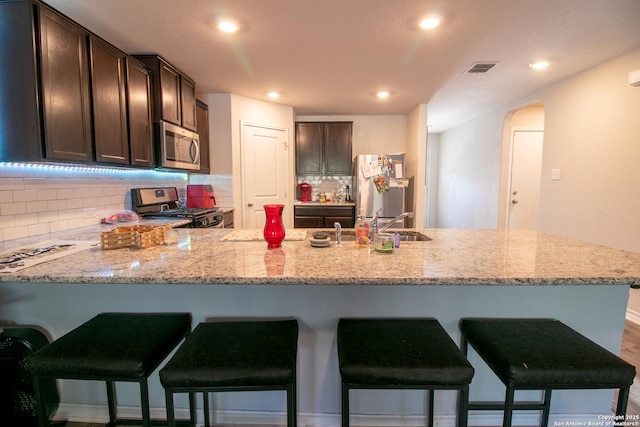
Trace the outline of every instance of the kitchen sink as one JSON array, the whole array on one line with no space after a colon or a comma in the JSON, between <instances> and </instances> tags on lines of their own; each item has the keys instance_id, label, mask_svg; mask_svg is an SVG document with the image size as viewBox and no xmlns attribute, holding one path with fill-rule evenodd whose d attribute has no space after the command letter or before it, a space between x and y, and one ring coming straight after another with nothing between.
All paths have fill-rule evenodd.
<instances>
[{"instance_id":1,"label":"kitchen sink","mask_svg":"<svg viewBox=\"0 0 640 427\"><path fill-rule=\"evenodd\" d=\"M400 229L398 230L389 230L390 234L396 231L400 234L400 240L405 242L410 241L428 241L433 240L425 235L417 231L413 230ZM341 240L350 242L355 241L355 230L351 229L343 229L341 235ZM332 241L336 241L336 235L335 230L327 231L329 230L323 232L326 232L331 240Z\"/></svg>"}]
</instances>

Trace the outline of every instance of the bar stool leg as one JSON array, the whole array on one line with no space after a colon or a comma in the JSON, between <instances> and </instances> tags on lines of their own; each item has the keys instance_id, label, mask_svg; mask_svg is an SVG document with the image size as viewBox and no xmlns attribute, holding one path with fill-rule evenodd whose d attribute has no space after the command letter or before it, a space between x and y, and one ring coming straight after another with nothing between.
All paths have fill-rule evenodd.
<instances>
[{"instance_id":1,"label":"bar stool leg","mask_svg":"<svg viewBox=\"0 0 640 427\"><path fill-rule=\"evenodd\" d=\"M142 407L142 423L143 427L151 427L150 414L149 402L148 383L145 377L140 383L141 409Z\"/></svg>"},{"instance_id":2,"label":"bar stool leg","mask_svg":"<svg viewBox=\"0 0 640 427\"><path fill-rule=\"evenodd\" d=\"M115 390L115 385L113 381L106 381L106 385L108 404L108 408L110 424L114 423L116 419Z\"/></svg>"},{"instance_id":3,"label":"bar stool leg","mask_svg":"<svg viewBox=\"0 0 640 427\"><path fill-rule=\"evenodd\" d=\"M349 427L349 387L343 383L342 388L342 427Z\"/></svg>"},{"instance_id":4,"label":"bar stool leg","mask_svg":"<svg viewBox=\"0 0 640 427\"><path fill-rule=\"evenodd\" d=\"M175 415L174 408L173 393L169 390L165 389L166 410L167 422L167 427L175 427Z\"/></svg>"},{"instance_id":5,"label":"bar stool leg","mask_svg":"<svg viewBox=\"0 0 640 427\"><path fill-rule=\"evenodd\" d=\"M428 396L428 426L430 427L434 427L434 391L432 390L427 390Z\"/></svg>"},{"instance_id":6,"label":"bar stool leg","mask_svg":"<svg viewBox=\"0 0 640 427\"><path fill-rule=\"evenodd\" d=\"M37 409L38 425L40 427L47 427L48 423L48 418L46 410L46 404L43 400L40 385L40 380L37 376L33 378Z\"/></svg>"},{"instance_id":7,"label":"bar stool leg","mask_svg":"<svg viewBox=\"0 0 640 427\"><path fill-rule=\"evenodd\" d=\"M209 396L208 392L207 391L202 393L203 399L204 421L204 427L211 427L210 420ZM192 422L196 423L195 422L195 414L192 413Z\"/></svg>"},{"instance_id":8,"label":"bar stool leg","mask_svg":"<svg viewBox=\"0 0 640 427\"><path fill-rule=\"evenodd\" d=\"M630 385L625 387L621 387L619 390L616 411L616 415L625 417L626 413L630 389Z\"/></svg>"},{"instance_id":9,"label":"bar stool leg","mask_svg":"<svg viewBox=\"0 0 640 427\"><path fill-rule=\"evenodd\" d=\"M504 413L503 422L503 427L511 427L512 423L512 419L514 402L514 397L515 391L512 387L508 386L506 390L505 397Z\"/></svg>"},{"instance_id":10,"label":"bar stool leg","mask_svg":"<svg viewBox=\"0 0 640 427\"><path fill-rule=\"evenodd\" d=\"M547 389L543 391L544 395L544 399L543 403L544 407L542 412L541 421L541 426L546 427L548 424L549 417L550 411L550 405L552 389Z\"/></svg>"},{"instance_id":11,"label":"bar stool leg","mask_svg":"<svg viewBox=\"0 0 640 427\"><path fill-rule=\"evenodd\" d=\"M296 408L297 404L296 389L295 383L291 385L286 388L287 398L287 423L288 427L296 427L297 423Z\"/></svg>"},{"instance_id":12,"label":"bar stool leg","mask_svg":"<svg viewBox=\"0 0 640 427\"><path fill-rule=\"evenodd\" d=\"M458 427L467 427L468 419L468 408L469 390L467 386L459 390L458 396L457 409L458 423Z\"/></svg>"}]
</instances>

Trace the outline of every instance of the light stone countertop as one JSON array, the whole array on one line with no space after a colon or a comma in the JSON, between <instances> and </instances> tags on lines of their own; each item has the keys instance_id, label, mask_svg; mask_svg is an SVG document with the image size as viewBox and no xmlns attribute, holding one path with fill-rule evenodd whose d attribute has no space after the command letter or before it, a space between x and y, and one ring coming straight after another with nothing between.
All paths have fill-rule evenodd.
<instances>
[{"instance_id":1,"label":"light stone countertop","mask_svg":"<svg viewBox=\"0 0 640 427\"><path fill-rule=\"evenodd\" d=\"M345 242L339 247L333 243L327 248L314 248L309 245L310 230L305 241L284 241L281 248L268 251L266 242L228 242L220 239L233 230L178 228L178 244L157 246L144 249L129 249L101 250L100 246L9 274L0 274L0 282L71 283L96 284L108 283L127 284L267 284L290 285L485 285L494 286L527 285L619 285L640 284L640 254L615 249L533 231L513 231L433 229L419 230L434 240L424 242L402 242L400 247L390 254L379 253L373 250L356 248L354 242ZM101 225L82 228L43 236L40 240L51 238L70 240L99 240L100 231L110 230L110 226ZM3 247L10 248L12 242L6 242Z\"/></svg>"}]
</instances>

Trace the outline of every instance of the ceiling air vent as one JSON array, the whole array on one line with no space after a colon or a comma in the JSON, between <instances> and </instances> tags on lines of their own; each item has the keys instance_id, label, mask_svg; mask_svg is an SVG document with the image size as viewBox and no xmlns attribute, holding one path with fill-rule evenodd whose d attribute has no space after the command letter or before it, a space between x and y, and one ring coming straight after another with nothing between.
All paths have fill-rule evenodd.
<instances>
[{"instance_id":1,"label":"ceiling air vent","mask_svg":"<svg viewBox=\"0 0 640 427\"><path fill-rule=\"evenodd\" d=\"M481 63L476 63L464 72L466 73L464 74L473 74L486 73L496 65L497 65L497 62L485 62Z\"/></svg>"}]
</instances>

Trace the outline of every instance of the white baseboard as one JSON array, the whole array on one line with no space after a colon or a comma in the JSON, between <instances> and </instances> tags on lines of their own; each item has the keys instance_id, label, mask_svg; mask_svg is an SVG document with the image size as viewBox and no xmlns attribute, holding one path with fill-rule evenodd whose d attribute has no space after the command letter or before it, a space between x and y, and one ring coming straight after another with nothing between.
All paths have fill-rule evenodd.
<instances>
[{"instance_id":1,"label":"white baseboard","mask_svg":"<svg viewBox=\"0 0 640 427\"><path fill-rule=\"evenodd\" d=\"M629 309L627 309L625 318L630 321L632 322L640 325L640 313L637 312Z\"/></svg>"},{"instance_id":2,"label":"white baseboard","mask_svg":"<svg viewBox=\"0 0 640 427\"><path fill-rule=\"evenodd\" d=\"M286 412L250 411L232 411L220 410L215 412L215 417L211 420L213 425L219 424L240 426L244 425L259 426L286 426ZM371 427L425 427L427 422L425 415L407 415L397 414L371 415L351 414L350 419L350 425L354 427L362 426ZM108 423L108 411L106 405L93 405L65 404L61 403L53 419L90 423ZM341 414L329 413L298 413L298 427L341 427ZM596 419L596 414L563 414L555 415L551 414L548 426L557 426L586 425ZM501 411L474 411L469 414L468 426L481 426L502 425L503 416ZM528 411L515 411L513 418L513 426L524 426L539 425L539 416L536 412ZM457 427L456 417L452 415L435 415L434 420L434 427ZM130 407L118 407L118 418L140 418L140 408ZM166 413L164 408L151 408L151 419L166 419ZM188 409L176 409L176 419L188 419ZM197 413L198 421L198 427L202 427L203 412L200 408Z\"/></svg>"}]
</instances>

